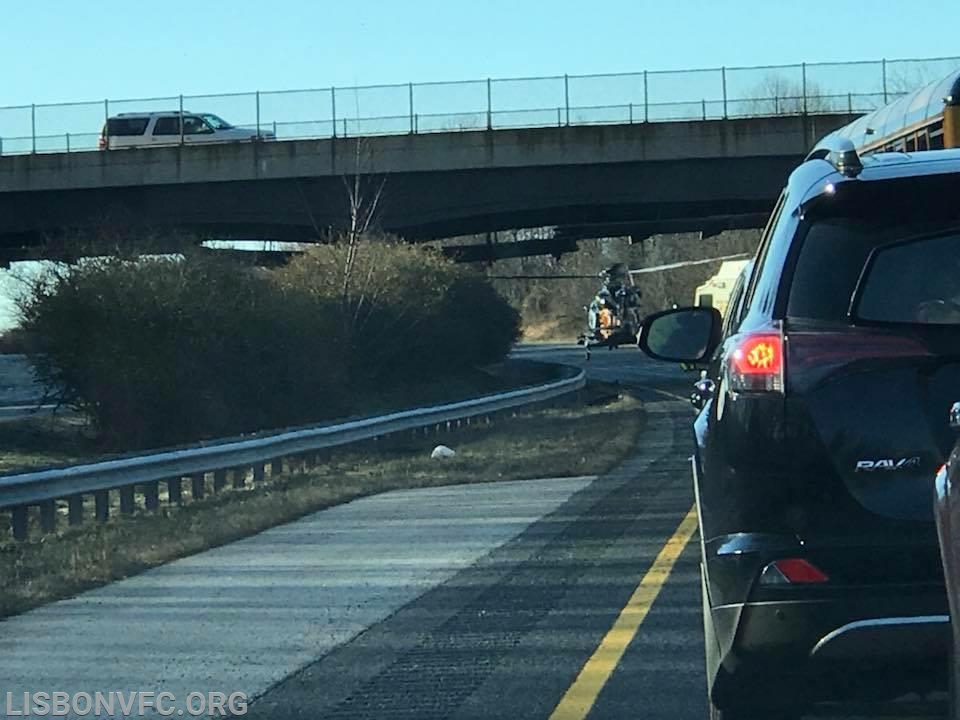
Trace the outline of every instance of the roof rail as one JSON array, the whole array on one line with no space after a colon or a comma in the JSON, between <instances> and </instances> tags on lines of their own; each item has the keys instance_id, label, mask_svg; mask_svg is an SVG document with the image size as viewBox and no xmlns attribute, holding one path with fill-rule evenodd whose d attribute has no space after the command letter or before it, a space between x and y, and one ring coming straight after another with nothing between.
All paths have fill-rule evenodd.
<instances>
[{"instance_id":1,"label":"roof rail","mask_svg":"<svg viewBox=\"0 0 960 720\"><path fill-rule=\"evenodd\" d=\"M842 174L847 177L857 177L862 171L864 166L858 154L855 146L851 140L830 135L825 138L807 155L806 160L823 159L829 162Z\"/></svg>"}]
</instances>

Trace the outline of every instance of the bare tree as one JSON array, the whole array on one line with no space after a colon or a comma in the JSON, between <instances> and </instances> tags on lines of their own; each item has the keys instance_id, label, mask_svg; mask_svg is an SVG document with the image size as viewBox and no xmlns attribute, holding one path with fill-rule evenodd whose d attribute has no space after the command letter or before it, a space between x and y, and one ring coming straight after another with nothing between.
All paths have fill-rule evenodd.
<instances>
[{"instance_id":1,"label":"bare tree","mask_svg":"<svg viewBox=\"0 0 960 720\"><path fill-rule=\"evenodd\" d=\"M375 177L369 174L369 155L363 138L357 138L355 145L354 170L352 177L344 176L343 180L349 202L349 223L345 238L348 247L344 262L342 278L342 297L345 303L348 301L361 240L369 233L376 219L379 205L386 179ZM366 160L368 167L363 167Z\"/></svg>"},{"instance_id":2,"label":"bare tree","mask_svg":"<svg viewBox=\"0 0 960 720\"><path fill-rule=\"evenodd\" d=\"M932 82L941 79L945 74L942 67L936 67L924 62L905 61L896 63L888 63L885 78L881 89L886 97L890 100L900 96L917 90Z\"/></svg>"},{"instance_id":3,"label":"bare tree","mask_svg":"<svg viewBox=\"0 0 960 720\"><path fill-rule=\"evenodd\" d=\"M778 73L770 73L764 77L750 93L751 97L745 102L750 114L776 115L791 115L828 112L838 109L819 84L808 79L805 83Z\"/></svg>"}]
</instances>

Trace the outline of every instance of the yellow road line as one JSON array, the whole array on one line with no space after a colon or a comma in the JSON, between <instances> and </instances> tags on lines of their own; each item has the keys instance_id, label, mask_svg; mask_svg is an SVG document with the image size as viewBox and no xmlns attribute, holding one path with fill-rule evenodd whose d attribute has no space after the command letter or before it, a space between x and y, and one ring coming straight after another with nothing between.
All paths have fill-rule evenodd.
<instances>
[{"instance_id":1,"label":"yellow road line","mask_svg":"<svg viewBox=\"0 0 960 720\"><path fill-rule=\"evenodd\" d=\"M624 654L668 578L678 558L697 528L697 513L694 505L683 519L674 534L661 549L656 558L598 647L586 663L551 715L549 720L582 720L587 717L601 691Z\"/></svg>"},{"instance_id":2,"label":"yellow road line","mask_svg":"<svg viewBox=\"0 0 960 720\"><path fill-rule=\"evenodd\" d=\"M689 396L686 398L669 392L653 388L650 388L652 391L669 398L679 400L685 402L690 402Z\"/></svg>"}]
</instances>

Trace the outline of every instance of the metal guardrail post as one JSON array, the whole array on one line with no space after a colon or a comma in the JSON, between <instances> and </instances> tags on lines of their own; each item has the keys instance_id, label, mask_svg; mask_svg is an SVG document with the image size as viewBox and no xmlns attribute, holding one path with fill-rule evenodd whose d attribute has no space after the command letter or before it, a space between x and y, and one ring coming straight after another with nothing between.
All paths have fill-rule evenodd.
<instances>
[{"instance_id":1,"label":"metal guardrail post","mask_svg":"<svg viewBox=\"0 0 960 720\"><path fill-rule=\"evenodd\" d=\"M31 127L32 149L32 153L35 154L36 152L36 105L32 103L31 108Z\"/></svg>"},{"instance_id":2,"label":"metal guardrail post","mask_svg":"<svg viewBox=\"0 0 960 720\"><path fill-rule=\"evenodd\" d=\"M492 82L490 78L487 78L487 129L492 131Z\"/></svg>"},{"instance_id":3,"label":"metal guardrail post","mask_svg":"<svg viewBox=\"0 0 960 720\"><path fill-rule=\"evenodd\" d=\"M109 518L109 490L99 490L94 492L95 508L95 519L99 522L106 522Z\"/></svg>"},{"instance_id":4,"label":"metal guardrail post","mask_svg":"<svg viewBox=\"0 0 960 720\"><path fill-rule=\"evenodd\" d=\"M70 134L69 132L65 134L66 142L66 153L70 153L71 149L70 144Z\"/></svg>"},{"instance_id":5,"label":"metal guardrail post","mask_svg":"<svg viewBox=\"0 0 960 720\"><path fill-rule=\"evenodd\" d=\"M630 103L628 112L629 114L629 123L633 125L633 103Z\"/></svg>"},{"instance_id":6,"label":"metal guardrail post","mask_svg":"<svg viewBox=\"0 0 960 720\"><path fill-rule=\"evenodd\" d=\"M214 472L213 483L213 490L214 494L218 493L226 486L227 480L227 469L218 469Z\"/></svg>"},{"instance_id":7,"label":"metal guardrail post","mask_svg":"<svg viewBox=\"0 0 960 720\"><path fill-rule=\"evenodd\" d=\"M182 146L184 142L184 121L183 98L182 93L179 97L179 120L180 134L179 141Z\"/></svg>"},{"instance_id":8,"label":"metal guardrail post","mask_svg":"<svg viewBox=\"0 0 960 720\"><path fill-rule=\"evenodd\" d=\"M416 129L414 117L414 87L412 81L408 87L409 97L409 108L410 130L411 134L415 133Z\"/></svg>"},{"instance_id":9,"label":"metal guardrail post","mask_svg":"<svg viewBox=\"0 0 960 720\"><path fill-rule=\"evenodd\" d=\"M570 109L569 86L569 78L566 73L564 76L565 110L566 112L565 117L566 126L570 126Z\"/></svg>"},{"instance_id":10,"label":"metal guardrail post","mask_svg":"<svg viewBox=\"0 0 960 720\"><path fill-rule=\"evenodd\" d=\"M104 98L104 127L105 149L110 150L110 141L109 118L109 100Z\"/></svg>"},{"instance_id":11,"label":"metal guardrail post","mask_svg":"<svg viewBox=\"0 0 960 720\"><path fill-rule=\"evenodd\" d=\"M193 500L203 499L205 495L205 473L196 473L191 476L191 496Z\"/></svg>"},{"instance_id":12,"label":"metal guardrail post","mask_svg":"<svg viewBox=\"0 0 960 720\"><path fill-rule=\"evenodd\" d=\"M11 516L11 528L14 539L19 540L26 540L28 532L28 508L25 506L17 506L12 509Z\"/></svg>"},{"instance_id":13,"label":"metal guardrail post","mask_svg":"<svg viewBox=\"0 0 960 720\"><path fill-rule=\"evenodd\" d=\"M173 477L167 480L168 498L168 502L180 505L182 502L182 485L180 477Z\"/></svg>"},{"instance_id":14,"label":"metal guardrail post","mask_svg":"<svg viewBox=\"0 0 960 720\"><path fill-rule=\"evenodd\" d=\"M702 106L702 118L705 122L707 118L706 102L705 98L701 100Z\"/></svg>"},{"instance_id":15,"label":"metal guardrail post","mask_svg":"<svg viewBox=\"0 0 960 720\"><path fill-rule=\"evenodd\" d=\"M135 507L135 495L133 486L127 486L120 489L119 493L120 503L120 514L129 515L133 514Z\"/></svg>"},{"instance_id":16,"label":"metal guardrail post","mask_svg":"<svg viewBox=\"0 0 960 720\"><path fill-rule=\"evenodd\" d=\"M337 131L336 104L336 89L333 85L330 90L331 94L331 104L332 132L333 138L337 138Z\"/></svg>"},{"instance_id":17,"label":"metal guardrail post","mask_svg":"<svg viewBox=\"0 0 960 720\"><path fill-rule=\"evenodd\" d=\"M261 115L260 96L260 92L258 89L255 94L256 114L256 131L257 139L260 140L261 130Z\"/></svg>"},{"instance_id":18,"label":"metal guardrail post","mask_svg":"<svg viewBox=\"0 0 960 720\"><path fill-rule=\"evenodd\" d=\"M145 485L143 489L144 497L144 505L146 510L153 511L157 510L159 507L159 481L153 481Z\"/></svg>"},{"instance_id":19,"label":"metal guardrail post","mask_svg":"<svg viewBox=\"0 0 960 720\"><path fill-rule=\"evenodd\" d=\"M888 95L887 72L887 63L885 58L882 58L882 78L884 101L885 105L888 101Z\"/></svg>"},{"instance_id":20,"label":"metal guardrail post","mask_svg":"<svg viewBox=\"0 0 960 720\"><path fill-rule=\"evenodd\" d=\"M721 69L722 81L723 105L723 119L728 119L728 109L727 86L726 69L724 65Z\"/></svg>"},{"instance_id":21,"label":"metal guardrail post","mask_svg":"<svg viewBox=\"0 0 960 720\"><path fill-rule=\"evenodd\" d=\"M49 500L40 504L40 519L41 529L46 533L52 533L56 531L57 519L57 514L55 501Z\"/></svg>"},{"instance_id":22,"label":"metal guardrail post","mask_svg":"<svg viewBox=\"0 0 960 720\"><path fill-rule=\"evenodd\" d=\"M848 113L852 114L853 110L852 101L852 93L848 93Z\"/></svg>"},{"instance_id":23,"label":"metal guardrail post","mask_svg":"<svg viewBox=\"0 0 960 720\"><path fill-rule=\"evenodd\" d=\"M73 495L68 498L68 524L72 526L82 524L83 520L83 495Z\"/></svg>"}]
</instances>

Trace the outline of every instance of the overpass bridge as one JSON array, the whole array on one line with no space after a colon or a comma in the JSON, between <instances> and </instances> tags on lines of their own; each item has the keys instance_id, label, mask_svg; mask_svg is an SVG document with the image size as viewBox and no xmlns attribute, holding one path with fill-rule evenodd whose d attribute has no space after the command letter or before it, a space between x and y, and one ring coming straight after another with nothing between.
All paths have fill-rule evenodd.
<instances>
[{"instance_id":1,"label":"overpass bridge","mask_svg":"<svg viewBox=\"0 0 960 720\"><path fill-rule=\"evenodd\" d=\"M848 113L739 119L419 134L373 137L177 146L98 152L0 156L0 244L9 246L37 234L94 226L105 221L152 227L195 228L220 234L257 233L280 239L307 239L342 225L349 214L346 179L359 174L368 195L382 187L377 216L383 229L416 240L546 225L588 227L603 224L620 228L620 234L649 234L661 231L756 226L769 210L788 173L818 138L852 120Z\"/></svg>"},{"instance_id":2,"label":"overpass bridge","mask_svg":"<svg viewBox=\"0 0 960 720\"><path fill-rule=\"evenodd\" d=\"M69 230L103 226L193 229L219 236L307 240L344 225L349 213L345 179L359 174L368 193L382 186L377 220L383 229L416 240L527 227L557 226L560 243L610 234L644 236L658 232L752 227L762 223L789 171L818 138L933 76L960 65L960 58L696 70L398 85L0 107L0 252ZM201 145L180 144L124 150L96 151L103 118L130 111L171 110L214 112L246 128L274 130L278 141Z\"/></svg>"}]
</instances>

